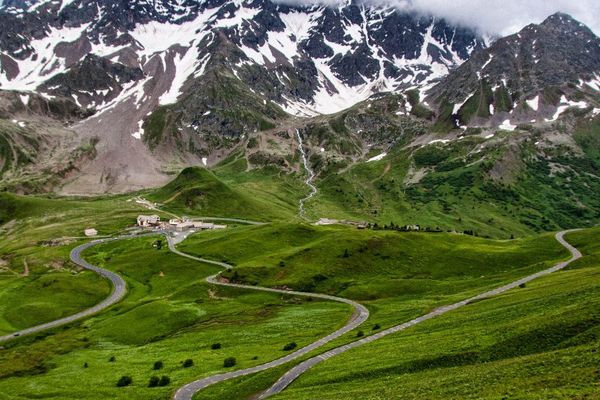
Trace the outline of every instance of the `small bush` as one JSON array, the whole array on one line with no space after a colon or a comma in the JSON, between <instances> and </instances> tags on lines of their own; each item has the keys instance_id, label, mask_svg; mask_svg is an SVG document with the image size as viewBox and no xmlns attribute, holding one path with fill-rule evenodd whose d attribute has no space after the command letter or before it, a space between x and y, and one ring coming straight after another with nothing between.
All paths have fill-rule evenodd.
<instances>
[{"instance_id":1,"label":"small bush","mask_svg":"<svg viewBox=\"0 0 600 400\"><path fill-rule=\"evenodd\" d=\"M233 357L229 357L224 360L223 366L226 368L232 367L236 365L236 359Z\"/></svg>"},{"instance_id":2,"label":"small bush","mask_svg":"<svg viewBox=\"0 0 600 400\"><path fill-rule=\"evenodd\" d=\"M161 361L156 361L154 364L153 369L155 370L159 370L163 368L163 362Z\"/></svg>"},{"instance_id":3,"label":"small bush","mask_svg":"<svg viewBox=\"0 0 600 400\"><path fill-rule=\"evenodd\" d=\"M160 379L158 383L158 386L162 386L161 387L169 385L170 381L170 378L168 376L164 376L164 374Z\"/></svg>"},{"instance_id":4,"label":"small bush","mask_svg":"<svg viewBox=\"0 0 600 400\"><path fill-rule=\"evenodd\" d=\"M295 349L297 346L298 345L294 342L292 342L287 344L283 347L283 351L289 351Z\"/></svg>"},{"instance_id":5,"label":"small bush","mask_svg":"<svg viewBox=\"0 0 600 400\"><path fill-rule=\"evenodd\" d=\"M211 345L211 349L214 350L221 349L221 347L222 347L220 343L215 343Z\"/></svg>"},{"instance_id":6,"label":"small bush","mask_svg":"<svg viewBox=\"0 0 600 400\"><path fill-rule=\"evenodd\" d=\"M84 368L88 368L88 364L86 361L83 366Z\"/></svg>"},{"instance_id":7,"label":"small bush","mask_svg":"<svg viewBox=\"0 0 600 400\"><path fill-rule=\"evenodd\" d=\"M519 288L526 288L526 284L524 283L523 283L519 285Z\"/></svg>"},{"instance_id":8,"label":"small bush","mask_svg":"<svg viewBox=\"0 0 600 400\"><path fill-rule=\"evenodd\" d=\"M379 324L375 324L374 326L373 324L372 330L377 330L381 328Z\"/></svg>"},{"instance_id":9,"label":"small bush","mask_svg":"<svg viewBox=\"0 0 600 400\"><path fill-rule=\"evenodd\" d=\"M122 376L118 381L116 385L118 387L124 387L130 385L132 382L132 378L129 376Z\"/></svg>"},{"instance_id":10,"label":"small bush","mask_svg":"<svg viewBox=\"0 0 600 400\"><path fill-rule=\"evenodd\" d=\"M186 359L183 363L183 367L186 368L190 367L194 365L194 363L192 359Z\"/></svg>"},{"instance_id":11,"label":"small bush","mask_svg":"<svg viewBox=\"0 0 600 400\"><path fill-rule=\"evenodd\" d=\"M250 359L252 360L257 360L258 358L258 356L255 356Z\"/></svg>"},{"instance_id":12,"label":"small bush","mask_svg":"<svg viewBox=\"0 0 600 400\"><path fill-rule=\"evenodd\" d=\"M149 387L154 387L158 386L160 380L159 377L155 376L152 376L149 381L148 386Z\"/></svg>"},{"instance_id":13,"label":"small bush","mask_svg":"<svg viewBox=\"0 0 600 400\"><path fill-rule=\"evenodd\" d=\"M113 356L111 356L109 360L109 362L115 362L116 360L117 359Z\"/></svg>"},{"instance_id":14,"label":"small bush","mask_svg":"<svg viewBox=\"0 0 600 400\"><path fill-rule=\"evenodd\" d=\"M364 332L361 330L362 331L358 331L356 335L356 337L362 337L364 336Z\"/></svg>"}]
</instances>

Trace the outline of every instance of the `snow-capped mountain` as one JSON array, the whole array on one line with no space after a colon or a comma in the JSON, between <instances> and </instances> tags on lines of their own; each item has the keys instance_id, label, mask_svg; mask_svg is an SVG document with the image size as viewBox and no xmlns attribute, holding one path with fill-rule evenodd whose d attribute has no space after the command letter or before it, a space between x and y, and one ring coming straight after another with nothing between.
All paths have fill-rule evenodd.
<instances>
[{"instance_id":1,"label":"snow-capped mountain","mask_svg":"<svg viewBox=\"0 0 600 400\"><path fill-rule=\"evenodd\" d=\"M94 143L97 155L66 186L66 192L131 190L160 184L169 179L164 166L215 163L227 156L236 143L254 132L274 127L291 115L306 116L335 113L378 93L427 86L465 61L474 51L485 47L484 40L468 29L452 26L442 20L410 14L390 8L369 8L358 2L350 1L339 7L293 6L261 0L5 0L0 15L0 90L35 92L49 98L68 98L81 107L95 110L95 115L72 126L82 143Z\"/></svg>"},{"instance_id":2,"label":"snow-capped mountain","mask_svg":"<svg viewBox=\"0 0 600 400\"><path fill-rule=\"evenodd\" d=\"M441 109L442 117L448 120L450 126L499 126L512 130L520 123L543 122L553 122L569 108L590 109L592 115L598 115L600 111L597 106L600 83L600 39L590 29L566 14L558 13L547 18L542 24L530 24L516 34L496 40L490 47L476 53L466 62L454 70L429 91L428 101Z\"/></svg>"},{"instance_id":3,"label":"snow-capped mountain","mask_svg":"<svg viewBox=\"0 0 600 400\"><path fill-rule=\"evenodd\" d=\"M0 22L4 28L0 34L1 63L0 88L13 90L52 92L51 79L78 65L88 53L145 72L146 77L131 83L98 87L93 96L87 89L72 90L71 97L83 106L91 106L101 109L134 94L140 101L147 90L141 88L151 85L156 66L170 76L171 83L159 95L159 104L173 104L185 90L185 84L202 76L215 57L213 44L233 44L226 56L227 67L254 90L264 92L260 86L266 78L272 88L265 96L291 114L308 115L337 112L378 92L395 90L423 84L443 76L467 59L472 52L483 47L483 41L470 31L448 25L445 21L411 15L392 9L370 9L350 2L338 8L314 7L293 7L264 0L214 0L202 1L180 0L146 0L124 1L92 0L8 0L0 13ZM256 75L264 75L259 83Z\"/></svg>"}]
</instances>

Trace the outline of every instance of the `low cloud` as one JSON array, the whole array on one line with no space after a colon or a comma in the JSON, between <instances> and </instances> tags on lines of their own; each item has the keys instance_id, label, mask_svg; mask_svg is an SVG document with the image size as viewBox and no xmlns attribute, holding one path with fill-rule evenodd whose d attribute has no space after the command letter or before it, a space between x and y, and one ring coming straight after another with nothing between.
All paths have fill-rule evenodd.
<instances>
[{"instance_id":1,"label":"low cloud","mask_svg":"<svg viewBox=\"0 0 600 400\"><path fill-rule=\"evenodd\" d=\"M552 14L559 11L567 13L591 28L596 34L600 34L600 0L451 0L358 0L370 5L392 6L404 10L444 18L451 22L476 29L482 33L502 36L514 33L530 23L539 23ZM286 3L303 4L320 4L330 6L339 6L347 1L331 0L278 0Z\"/></svg>"}]
</instances>

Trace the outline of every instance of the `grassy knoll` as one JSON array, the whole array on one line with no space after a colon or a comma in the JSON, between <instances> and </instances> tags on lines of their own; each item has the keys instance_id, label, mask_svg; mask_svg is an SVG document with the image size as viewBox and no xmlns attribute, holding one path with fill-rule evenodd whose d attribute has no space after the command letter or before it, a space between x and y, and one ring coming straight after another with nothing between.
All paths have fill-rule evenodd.
<instances>
[{"instance_id":1,"label":"grassy knoll","mask_svg":"<svg viewBox=\"0 0 600 400\"><path fill-rule=\"evenodd\" d=\"M163 187L149 194L148 198L161 204L170 211L182 214L208 216L252 219L262 221L269 221L275 219L293 218L296 212L297 206L290 184L286 190L280 187L287 178L282 178L281 185L277 176L271 176L262 171L257 171L247 174L240 180L235 180L234 176L239 175L235 165L223 165L220 170L221 177L206 169L197 167L188 168L182 171L177 178Z\"/></svg>"},{"instance_id":2,"label":"grassy knoll","mask_svg":"<svg viewBox=\"0 0 600 400\"><path fill-rule=\"evenodd\" d=\"M185 251L206 257L225 260L236 265L234 271L226 275L233 279L264 285L281 286L334 294L359 300L371 310L371 318L363 326L335 342L332 346L355 340L358 330L371 335L375 323L383 329L425 313L440 305L448 304L553 265L559 260L566 258L568 254L554 239L553 235L507 241L488 240L459 235L358 230L345 227L321 227L273 224L259 227L241 227L231 231L224 237L222 231L190 238L179 247ZM252 394L270 385L279 374L275 371L218 385L202 393L202 398L223 398L240 393ZM303 398L320 398L316 392ZM521 301L519 310L526 314L526 308ZM438 327L439 335L444 336L443 327ZM341 367L342 373L349 370L345 367ZM387 347L386 352L396 352Z\"/></svg>"},{"instance_id":3,"label":"grassy knoll","mask_svg":"<svg viewBox=\"0 0 600 400\"><path fill-rule=\"evenodd\" d=\"M39 335L38 339L25 337L5 345L6 349L0 353L0 393L7 399L21 399L45 396L86 399L110 398L133 399L166 398L178 386L193 379L229 369L223 367L224 359L232 356L237 358L236 368L251 366L284 355L283 346L293 341L302 346L344 324L350 313L349 306L328 302L310 301L276 295L213 287L204 282L204 277L215 272L215 268L171 254L164 245L160 251L153 247L156 237L150 237L110 243L88 250L85 256L89 261L118 272L125 277L129 291L125 299L107 312L51 334ZM166 387L147 388L148 380L154 375L170 377L171 383ZM117 380L124 375L133 377L133 385L122 388L116 387ZM164 366L161 370L153 371L154 361L162 361ZM182 362L192 358L193 366L185 368ZM210 349L214 343L221 343L220 349Z\"/></svg>"},{"instance_id":4,"label":"grassy knoll","mask_svg":"<svg viewBox=\"0 0 600 400\"><path fill-rule=\"evenodd\" d=\"M223 273L226 277L240 281L269 286L288 286L294 289L334 294L362 301L394 301L415 299L421 302L428 296L433 300L440 295L460 295L484 286L488 286L541 269L567 254L550 234L536 238L507 241L495 241L454 234L403 233L390 231L359 230L348 227L318 227L306 225L271 224L264 226L241 227L225 232L216 232L192 237L180 245L180 249L196 255L230 262L236 266L233 272Z\"/></svg>"}]
</instances>

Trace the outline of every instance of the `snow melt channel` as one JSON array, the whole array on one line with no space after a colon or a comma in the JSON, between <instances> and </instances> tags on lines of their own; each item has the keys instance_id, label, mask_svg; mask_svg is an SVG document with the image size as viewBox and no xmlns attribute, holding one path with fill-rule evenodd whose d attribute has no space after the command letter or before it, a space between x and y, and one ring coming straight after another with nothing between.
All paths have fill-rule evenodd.
<instances>
[{"instance_id":1,"label":"snow melt channel","mask_svg":"<svg viewBox=\"0 0 600 400\"><path fill-rule=\"evenodd\" d=\"M317 188L313 183L315 176L314 172L310 166L306 153L303 147L303 140L298 129L296 129L296 134L298 142L299 149L301 153L302 162L305 169L308 175L307 180L306 178L305 183L310 189L310 193L304 198L299 201L299 216L304 219L306 219L305 202L314 197L317 193Z\"/></svg>"}]
</instances>

